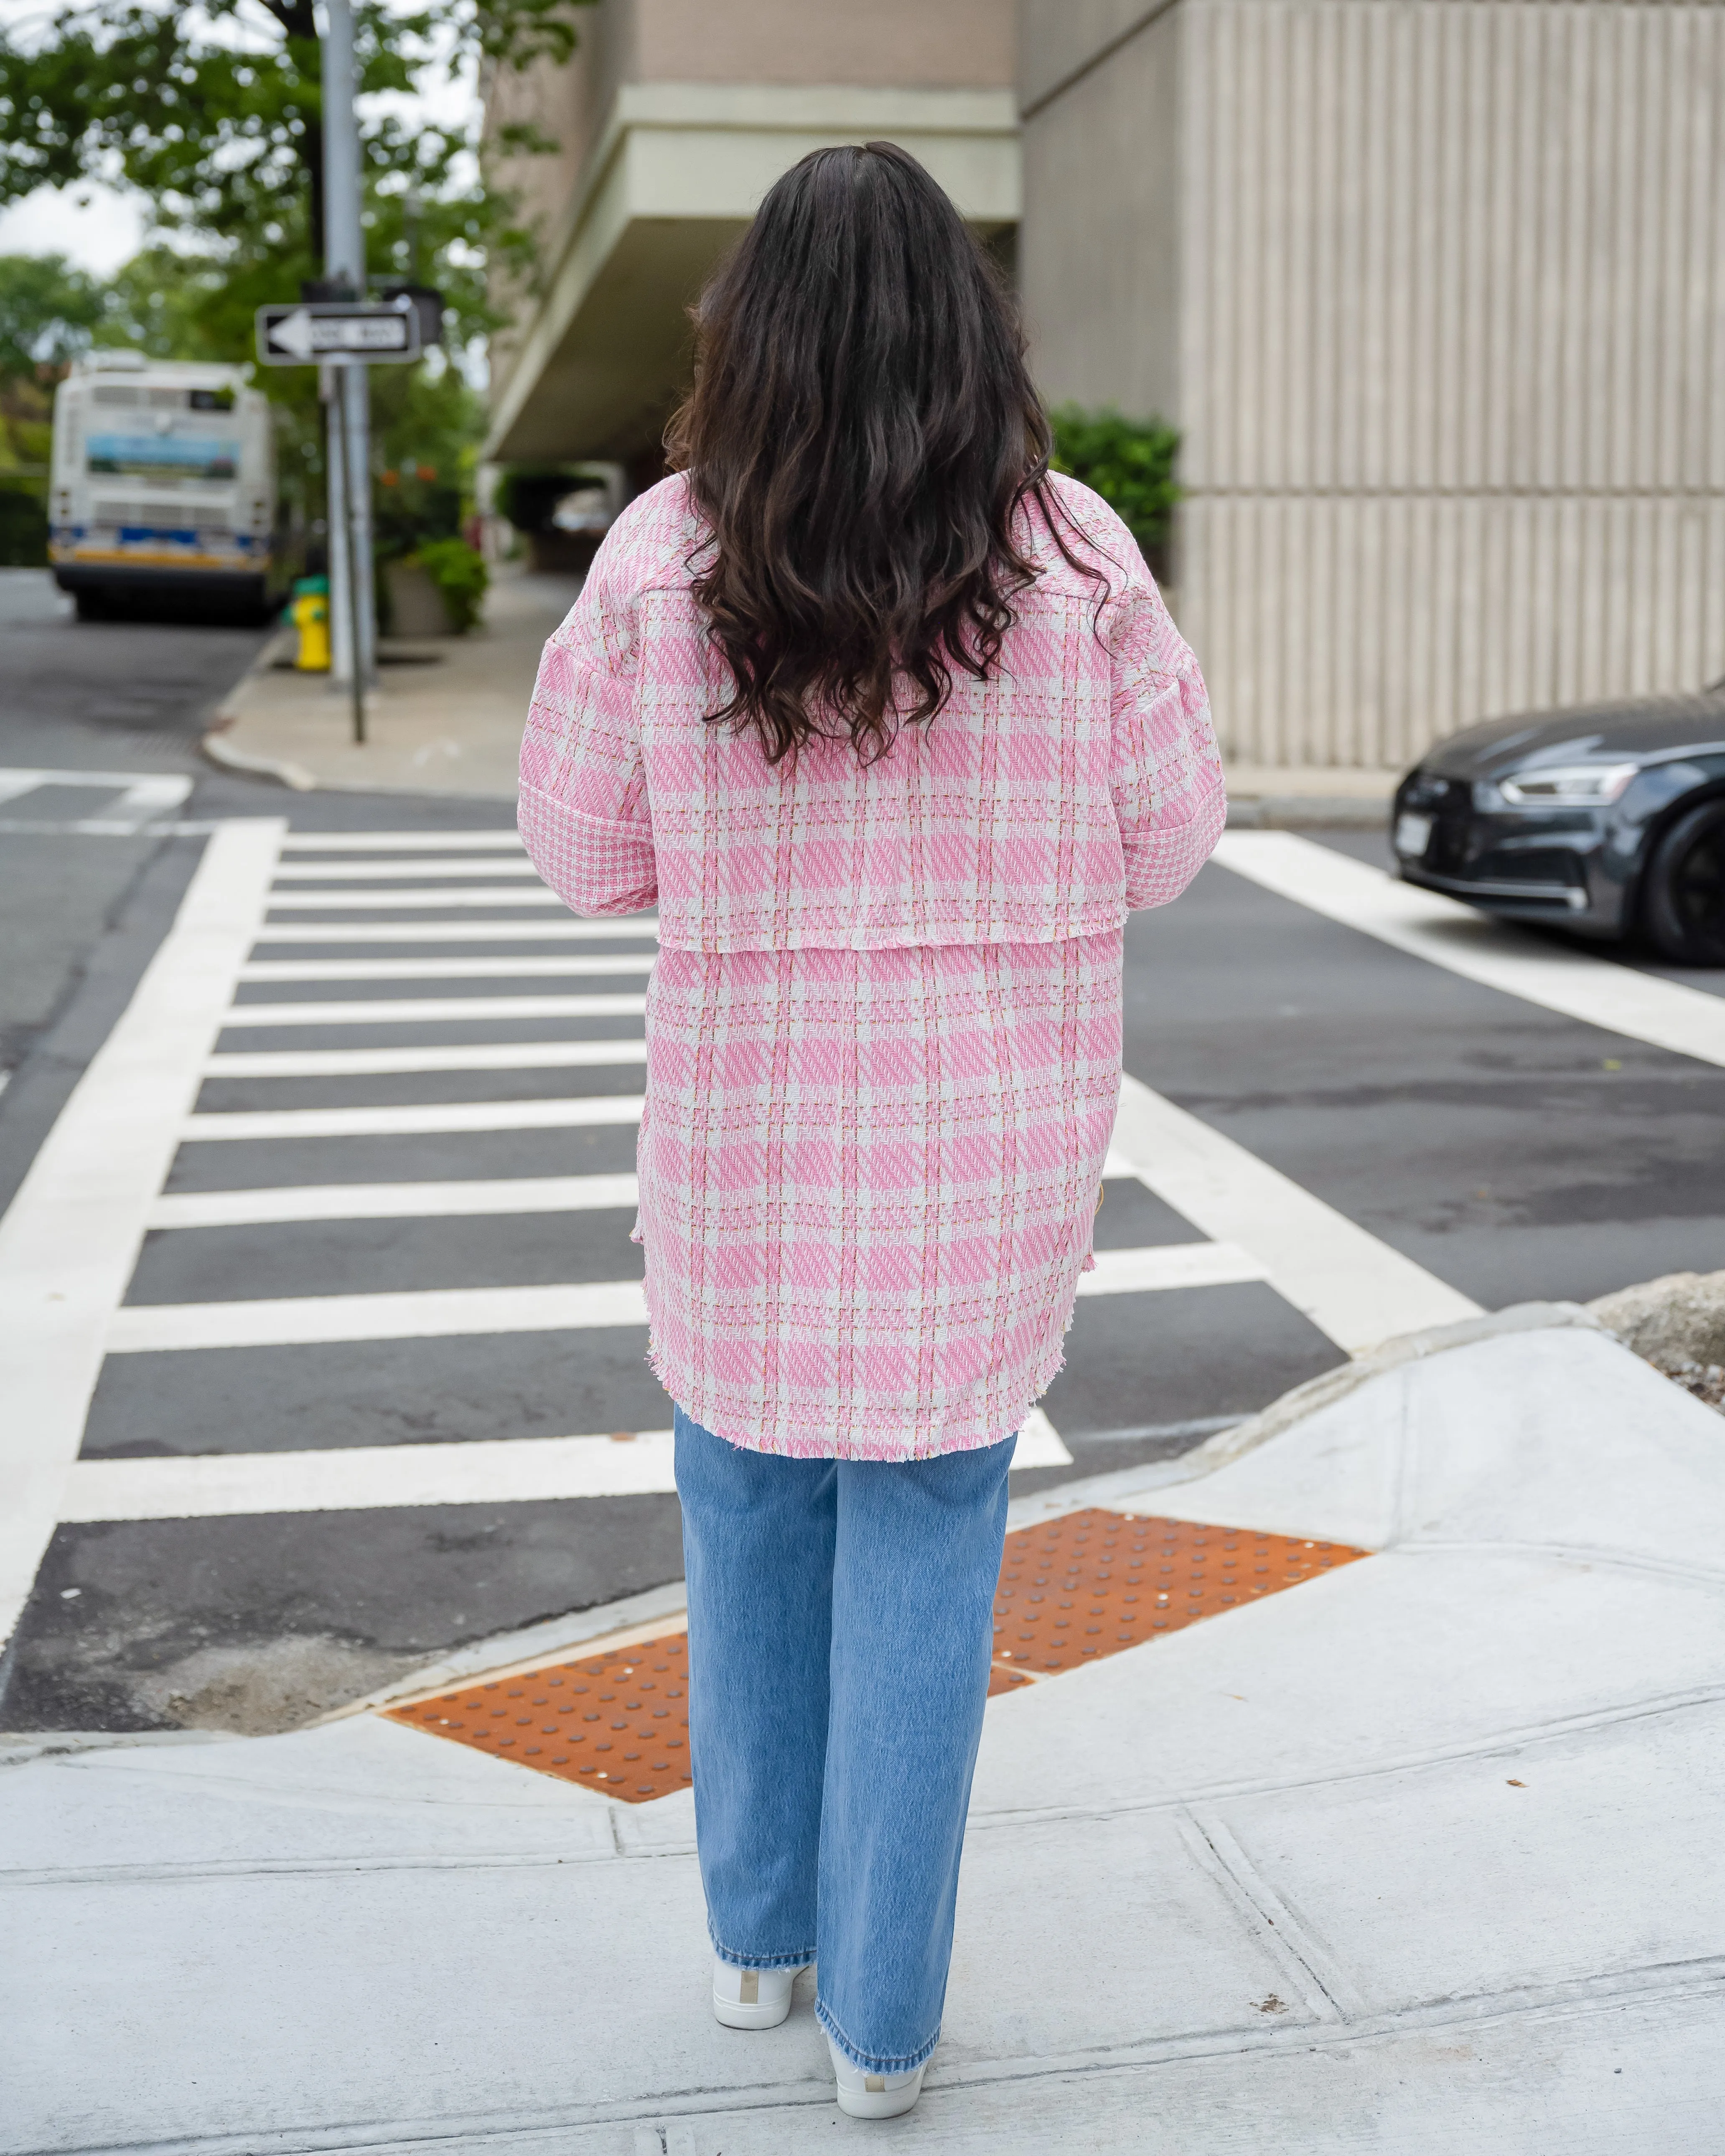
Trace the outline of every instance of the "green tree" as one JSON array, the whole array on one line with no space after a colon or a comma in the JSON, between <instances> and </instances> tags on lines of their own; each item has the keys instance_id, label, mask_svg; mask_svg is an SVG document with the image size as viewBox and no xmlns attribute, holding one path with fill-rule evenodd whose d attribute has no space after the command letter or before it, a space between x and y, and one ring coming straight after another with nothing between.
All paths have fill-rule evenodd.
<instances>
[{"instance_id":1,"label":"green tree","mask_svg":"<svg viewBox=\"0 0 1725 2156\"><path fill-rule=\"evenodd\" d=\"M1181 495L1175 475L1181 437L1177 430L1158 417L1130 419L1112 408L1089 411L1068 403L1050 412L1054 434L1053 468L1081 480L1108 501L1128 527L1157 575L1164 575L1173 511Z\"/></svg>"},{"instance_id":2,"label":"green tree","mask_svg":"<svg viewBox=\"0 0 1725 2156\"><path fill-rule=\"evenodd\" d=\"M90 0L62 8L37 28L0 33L0 206L41 187L116 179L147 199L152 242L116 280L103 325L105 341L134 343L157 356L244 362L253 356L252 318L259 304L291 298L322 269L321 58L312 0ZM530 271L532 247L508 196L491 185L480 161L477 126L426 125L383 106L362 117L361 156L370 271L434 285L446 295L446 342L456 359L499 322L487 290L488 270L500 261ZM413 95L475 62L490 69L566 60L576 45L575 10L595 0L460 0L418 10L360 0L355 9L356 60L361 93ZM276 369L268 386L284 420L285 480L321 483L315 369ZM552 147L528 129L504 130L494 147L506 154Z\"/></svg>"},{"instance_id":3,"label":"green tree","mask_svg":"<svg viewBox=\"0 0 1725 2156\"><path fill-rule=\"evenodd\" d=\"M74 353L89 345L105 312L108 295L100 282L56 254L44 255L0 255L0 381L37 381L41 371L62 369Z\"/></svg>"},{"instance_id":4,"label":"green tree","mask_svg":"<svg viewBox=\"0 0 1725 2156\"><path fill-rule=\"evenodd\" d=\"M0 205L44 184L59 187L118 175L150 200L156 224L224 244L240 254L320 253L323 223L321 56L313 0L205 0L197 8L148 0L93 0L60 9L41 31L21 38L0 31ZM595 0L468 0L413 12L362 0L354 13L360 92L414 94L437 74L454 74L470 62L519 69L542 58L566 61L577 43L572 11ZM476 146L472 128L429 126L386 113L363 126L362 151L369 190L415 197L433 248L454 238L445 210L470 239L496 238L503 205L460 172ZM536 146L519 130L500 146L514 150Z\"/></svg>"}]
</instances>

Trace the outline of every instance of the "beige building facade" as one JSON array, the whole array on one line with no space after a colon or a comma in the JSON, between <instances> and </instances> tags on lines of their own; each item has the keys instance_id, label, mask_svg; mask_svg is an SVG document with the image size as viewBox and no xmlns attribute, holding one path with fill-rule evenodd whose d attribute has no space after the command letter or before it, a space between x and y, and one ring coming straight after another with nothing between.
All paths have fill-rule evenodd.
<instances>
[{"instance_id":1,"label":"beige building facade","mask_svg":"<svg viewBox=\"0 0 1725 2156\"><path fill-rule=\"evenodd\" d=\"M1251 765L1399 767L1444 734L1492 715L1622 692L1692 687L1725 672L1725 7L1695 0L1024 0L1020 68L1024 201L1019 271L1040 383L1050 397L1163 411L1184 431L1176 575L1179 620L1205 665L1226 753Z\"/></svg>"},{"instance_id":2,"label":"beige building facade","mask_svg":"<svg viewBox=\"0 0 1725 2156\"><path fill-rule=\"evenodd\" d=\"M1020 212L1013 0L602 0L578 14L581 44L571 65L498 77L487 100L490 132L525 123L558 145L556 153L501 161L501 176L517 191L541 252L540 290L517 306L516 326L493 352L491 457L501 459L591 457L650 462L670 402L687 373L687 309L706 271L742 229L773 181L809 149L835 141L891 138L919 157L985 234L1010 234Z\"/></svg>"},{"instance_id":3,"label":"beige building facade","mask_svg":"<svg viewBox=\"0 0 1725 2156\"><path fill-rule=\"evenodd\" d=\"M1225 751L1235 764L1394 768L1450 731L1508 711L1623 692L1691 686L1725 672L1725 0L604 0L582 13L575 62L493 85L490 125L528 122L559 146L504 167L541 239L541 280L494 354L494 459L616 458L644 477L688 359L687 302L777 175L818 143L890 136L923 159L978 228L1016 257L1038 379L1050 399L1163 413L1183 430L1176 608L1209 674Z\"/></svg>"}]
</instances>

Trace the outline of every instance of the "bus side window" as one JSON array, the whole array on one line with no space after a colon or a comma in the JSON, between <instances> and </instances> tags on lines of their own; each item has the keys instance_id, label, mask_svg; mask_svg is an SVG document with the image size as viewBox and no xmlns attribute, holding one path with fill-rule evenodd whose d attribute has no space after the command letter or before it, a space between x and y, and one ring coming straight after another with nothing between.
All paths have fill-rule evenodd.
<instances>
[{"instance_id":1,"label":"bus side window","mask_svg":"<svg viewBox=\"0 0 1725 2156\"><path fill-rule=\"evenodd\" d=\"M208 389L195 388L189 392L188 404L191 410L209 412L226 412L233 409L235 403L235 393L231 388Z\"/></svg>"}]
</instances>

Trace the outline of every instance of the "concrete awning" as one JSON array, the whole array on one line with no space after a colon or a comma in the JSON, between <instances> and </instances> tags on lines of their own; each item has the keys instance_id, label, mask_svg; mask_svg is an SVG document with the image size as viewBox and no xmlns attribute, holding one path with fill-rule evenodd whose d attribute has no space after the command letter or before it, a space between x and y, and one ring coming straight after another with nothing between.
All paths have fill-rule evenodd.
<instances>
[{"instance_id":1,"label":"concrete awning","mask_svg":"<svg viewBox=\"0 0 1725 2156\"><path fill-rule=\"evenodd\" d=\"M685 376L691 341L686 311L712 264L742 230L773 181L809 150L836 141L890 138L921 159L979 229L990 234L1015 225L1020 208L1016 111L1010 91L655 83L622 87L562 228L548 246L547 290L495 395L493 427L484 454L492 460L631 458L656 441L667 403Z\"/></svg>"}]
</instances>

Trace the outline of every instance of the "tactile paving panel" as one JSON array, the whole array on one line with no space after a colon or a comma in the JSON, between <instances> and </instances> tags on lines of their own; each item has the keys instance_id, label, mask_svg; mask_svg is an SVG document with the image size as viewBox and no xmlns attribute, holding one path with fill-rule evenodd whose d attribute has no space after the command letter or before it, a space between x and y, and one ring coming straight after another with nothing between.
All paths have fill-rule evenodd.
<instances>
[{"instance_id":1,"label":"tactile paving panel","mask_svg":"<svg viewBox=\"0 0 1725 2156\"><path fill-rule=\"evenodd\" d=\"M1091 1508L1008 1536L995 1604L994 1667L990 1697L1148 1641L1340 1567L1369 1553L1353 1546Z\"/></svg>"},{"instance_id":2,"label":"tactile paving panel","mask_svg":"<svg viewBox=\"0 0 1725 2156\"><path fill-rule=\"evenodd\" d=\"M991 1697L1039 1681L1312 1578L1369 1553L1351 1546L1091 1508L1008 1535L997 1594ZM680 1633L471 1686L388 1711L390 1719L636 1804L690 1785L686 1696L687 1637Z\"/></svg>"},{"instance_id":3,"label":"tactile paving panel","mask_svg":"<svg viewBox=\"0 0 1725 2156\"><path fill-rule=\"evenodd\" d=\"M529 1673L487 1681L389 1711L388 1718L563 1779L600 1789L607 1796L637 1804L690 1785L685 1635L646 1640L601 1656L545 1666Z\"/></svg>"}]
</instances>

